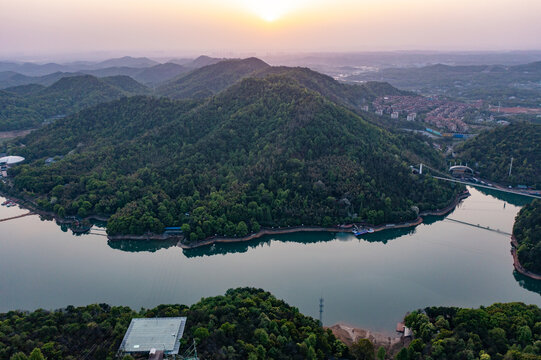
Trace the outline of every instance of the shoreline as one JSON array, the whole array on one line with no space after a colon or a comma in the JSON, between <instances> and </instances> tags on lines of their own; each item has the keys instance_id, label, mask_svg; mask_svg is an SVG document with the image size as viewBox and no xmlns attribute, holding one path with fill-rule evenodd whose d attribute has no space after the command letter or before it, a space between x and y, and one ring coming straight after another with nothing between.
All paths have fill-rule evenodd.
<instances>
[{"instance_id":1,"label":"shoreline","mask_svg":"<svg viewBox=\"0 0 541 360\"><path fill-rule=\"evenodd\" d=\"M13 201L21 208L28 209L30 213L25 215L38 215L43 217L47 219L53 219L59 224L70 224L74 221L66 218L59 217L58 215L53 212L46 211L39 208L39 207L35 202L30 199L27 199L23 197L19 197L4 193L0 191L0 196ZM107 222L109 218L104 216L96 215L91 215L81 219L82 220L94 220L98 221Z\"/></svg>"},{"instance_id":2,"label":"shoreline","mask_svg":"<svg viewBox=\"0 0 541 360\"><path fill-rule=\"evenodd\" d=\"M303 226L273 229L266 228L259 231L240 238L220 237L211 237L192 244L187 244L183 243L184 235L155 234L129 235L121 235L107 236L108 240L112 241L129 240L141 241L142 240L167 240L169 241L178 240L177 246L185 250L212 245L218 243L236 243L245 242L257 239L267 235L276 235L303 232L317 232L348 233L353 225L365 227L370 227L376 232L385 230L407 228L418 226L424 222L423 216L444 216L453 210L464 199L470 196L470 192L466 190L457 195L453 201L446 208L420 212L418 217L414 220L403 223L395 224L383 224L376 226L364 223L354 223L339 227ZM18 204L22 207L26 208L35 214L53 219L59 224L71 224L73 221L60 217L54 213L42 210L30 199L20 198L10 195L0 193L3 196L9 199L17 200ZM96 215L90 215L82 220L87 220L108 221L107 217Z\"/></svg>"},{"instance_id":3,"label":"shoreline","mask_svg":"<svg viewBox=\"0 0 541 360\"><path fill-rule=\"evenodd\" d=\"M352 344L360 339L367 339L371 341L376 348L383 346L388 354L395 355L403 346L407 346L411 341L410 337L405 337L397 333L378 332L367 328L360 328L343 322L339 322L331 326L323 326L323 328L331 330L334 335L348 346L351 346Z\"/></svg>"},{"instance_id":4,"label":"shoreline","mask_svg":"<svg viewBox=\"0 0 541 360\"><path fill-rule=\"evenodd\" d=\"M263 229L256 233L251 234L241 238L215 237L208 238L193 244L184 244L180 241L178 246L185 250L212 245L218 243L234 243L245 242L257 239L267 235L276 235L303 232L332 232L336 233L343 232L350 232L349 227L319 227L315 226L311 227L306 226L304 227L295 227L275 229ZM466 190L455 197L452 203L443 209L439 209L432 211L424 211L414 220L409 222L397 224L384 224L372 227L368 224L355 223L350 225L370 226L377 232L390 229L396 229L414 227L419 225L424 222L423 216L442 216L450 212L464 199L470 196L470 193ZM108 237L112 240L132 239L134 236L121 236L119 237Z\"/></svg>"},{"instance_id":5,"label":"shoreline","mask_svg":"<svg viewBox=\"0 0 541 360\"><path fill-rule=\"evenodd\" d=\"M511 238L511 252L513 259L513 263L515 270L523 275L533 279L536 280L541 280L541 275L529 271L523 267L518 258L518 254L517 252L519 245L514 235L512 235Z\"/></svg>"}]
</instances>

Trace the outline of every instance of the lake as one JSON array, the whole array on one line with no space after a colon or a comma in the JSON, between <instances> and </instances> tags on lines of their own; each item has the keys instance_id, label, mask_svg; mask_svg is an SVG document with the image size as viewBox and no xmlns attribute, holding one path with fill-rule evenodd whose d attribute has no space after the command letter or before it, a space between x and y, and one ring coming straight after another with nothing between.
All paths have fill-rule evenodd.
<instances>
[{"instance_id":1,"label":"lake","mask_svg":"<svg viewBox=\"0 0 541 360\"><path fill-rule=\"evenodd\" d=\"M406 312L431 305L449 305L471 307L499 302L520 301L541 306L541 282L529 279L513 270L509 236L449 220L453 219L510 233L517 212L530 198L470 188L472 196L465 200L448 216L428 218L426 223L409 230L391 230L365 235L360 239L346 233L303 233L267 237L249 243L221 245L183 251L170 242L107 241L103 229L94 229L91 234L77 236L62 230L54 221L45 221L34 215L0 223L0 312L16 309L33 310L37 308L54 309L67 306L100 303L129 306L135 309L166 303L180 303L189 305L204 297L223 294L228 288L246 286L264 288L308 315L318 318L320 296L324 298L323 323L328 326L341 321L360 327L391 333ZM1 206L0 219L27 213L25 209Z\"/></svg>"}]
</instances>

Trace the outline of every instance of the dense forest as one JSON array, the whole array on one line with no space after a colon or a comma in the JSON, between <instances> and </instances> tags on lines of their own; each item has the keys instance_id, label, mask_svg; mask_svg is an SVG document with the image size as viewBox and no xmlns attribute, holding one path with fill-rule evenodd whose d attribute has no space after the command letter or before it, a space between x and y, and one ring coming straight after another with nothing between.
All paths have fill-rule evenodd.
<instances>
[{"instance_id":1,"label":"dense forest","mask_svg":"<svg viewBox=\"0 0 541 360\"><path fill-rule=\"evenodd\" d=\"M423 311L415 311L405 317L406 325L412 329L415 338L408 347L401 350L396 356L396 360L412 360L416 359L449 360L475 359L486 360L537 360L541 359L541 309L534 305L527 305L520 303L512 303L502 304L498 303L491 306L474 309L464 309L452 307L433 307L427 308Z\"/></svg>"},{"instance_id":2,"label":"dense forest","mask_svg":"<svg viewBox=\"0 0 541 360\"><path fill-rule=\"evenodd\" d=\"M203 359L315 359L348 358L348 348L334 336L330 330L324 330L315 319L305 316L296 309L261 289L247 288L229 289L225 295L202 299L190 307L183 305L161 305L153 309L136 311L126 307L101 304L82 307L69 307L55 311L37 310L33 312L11 311L0 315L0 359L24 360L32 351L41 353L47 360L74 359L113 359L132 318L139 317L167 317L186 316L187 320L184 335L181 341L181 353L196 339L199 356Z\"/></svg>"},{"instance_id":3,"label":"dense forest","mask_svg":"<svg viewBox=\"0 0 541 360\"><path fill-rule=\"evenodd\" d=\"M26 129L40 126L48 118L64 116L98 104L118 99L125 96L148 94L150 90L128 76L118 76L99 78L89 75L63 77L53 84L47 87L35 84L19 86L0 90L0 131Z\"/></svg>"},{"instance_id":4,"label":"dense forest","mask_svg":"<svg viewBox=\"0 0 541 360\"><path fill-rule=\"evenodd\" d=\"M458 158L465 162L476 171L480 172L481 177L506 185L526 185L541 189L541 125L527 123L523 122L509 125L484 132L465 142L462 146L457 148ZM513 158L512 174L509 176L511 158Z\"/></svg>"},{"instance_id":5,"label":"dense forest","mask_svg":"<svg viewBox=\"0 0 541 360\"><path fill-rule=\"evenodd\" d=\"M27 157L28 163L11 169L14 189L4 188L36 199L39 206L63 216L112 215L107 226L109 235L128 234L161 233L166 226L182 226L188 241L196 241L213 235L240 236L259 230L261 226L332 225L362 221L374 224L415 219L418 211L445 207L461 189L456 186L413 174L408 165L418 163L420 158L433 160L436 167L441 158L423 139L407 135L397 135L367 122L349 110L300 85L295 79L282 75L272 75L264 79L248 78L210 99L198 101L181 101L136 97L94 107L40 129L11 146L10 152ZM51 157L57 160L53 164L43 161Z\"/></svg>"},{"instance_id":6,"label":"dense forest","mask_svg":"<svg viewBox=\"0 0 541 360\"><path fill-rule=\"evenodd\" d=\"M37 310L33 312L11 311L0 315L0 359L25 360L32 353L29 359L112 359L118 348L132 318L139 317L166 317L187 316L187 322L181 344L181 352L196 340L198 353L202 359L384 359L391 358L382 348L377 350L368 340L360 340L348 348L328 330L323 329L316 320L301 314L298 310L259 288L229 289L224 296L205 298L191 306L179 305L162 305L136 312L127 307L102 304L79 307L70 306L56 311ZM413 312L406 316L406 325L413 330L414 339L394 357L398 360L452 360L457 359L504 360L539 360L541 356L541 310L538 306L519 303L498 304L474 309L448 307L432 307Z\"/></svg>"},{"instance_id":7,"label":"dense forest","mask_svg":"<svg viewBox=\"0 0 541 360\"><path fill-rule=\"evenodd\" d=\"M541 200L537 199L523 207L517 215L513 229L513 234L519 245L517 252L520 263L524 268L537 274L541 274Z\"/></svg>"}]
</instances>

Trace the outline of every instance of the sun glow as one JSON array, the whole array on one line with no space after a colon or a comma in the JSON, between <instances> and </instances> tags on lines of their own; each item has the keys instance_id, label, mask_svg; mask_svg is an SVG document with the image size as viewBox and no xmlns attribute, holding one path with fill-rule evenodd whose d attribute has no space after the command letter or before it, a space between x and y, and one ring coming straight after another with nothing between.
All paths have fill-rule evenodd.
<instances>
[{"instance_id":1,"label":"sun glow","mask_svg":"<svg viewBox=\"0 0 541 360\"><path fill-rule=\"evenodd\" d=\"M298 9L301 6L309 3L309 1L297 0L245 0L246 4L250 11L257 15L262 19L268 22L272 22L277 20L281 18L288 13Z\"/></svg>"}]
</instances>

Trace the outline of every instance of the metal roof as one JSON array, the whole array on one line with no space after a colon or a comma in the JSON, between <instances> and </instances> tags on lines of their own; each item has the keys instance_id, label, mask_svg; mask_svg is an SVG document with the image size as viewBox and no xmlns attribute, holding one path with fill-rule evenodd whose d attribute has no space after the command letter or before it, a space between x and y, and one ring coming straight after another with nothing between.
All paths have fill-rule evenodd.
<instances>
[{"instance_id":1,"label":"metal roof","mask_svg":"<svg viewBox=\"0 0 541 360\"><path fill-rule=\"evenodd\" d=\"M165 354L178 354L180 345L180 340L183 334L186 321L186 317L171 317L169 318L136 318L132 320L120 346L119 351L128 353L143 352L150 352L150 349L163 350Z\"/></svg>"},{"instance_id":2,"label":"metal roof","mask_svg":"<svg viewBox=\"0 0 541 360\"><path fill-rule=\"evenodd\" d=\"M6 163L9 165L15 164L21 162L25 160L25 158L20 156L6 156L0 158L0 163Z\"/></svg>"}]
</instances>

